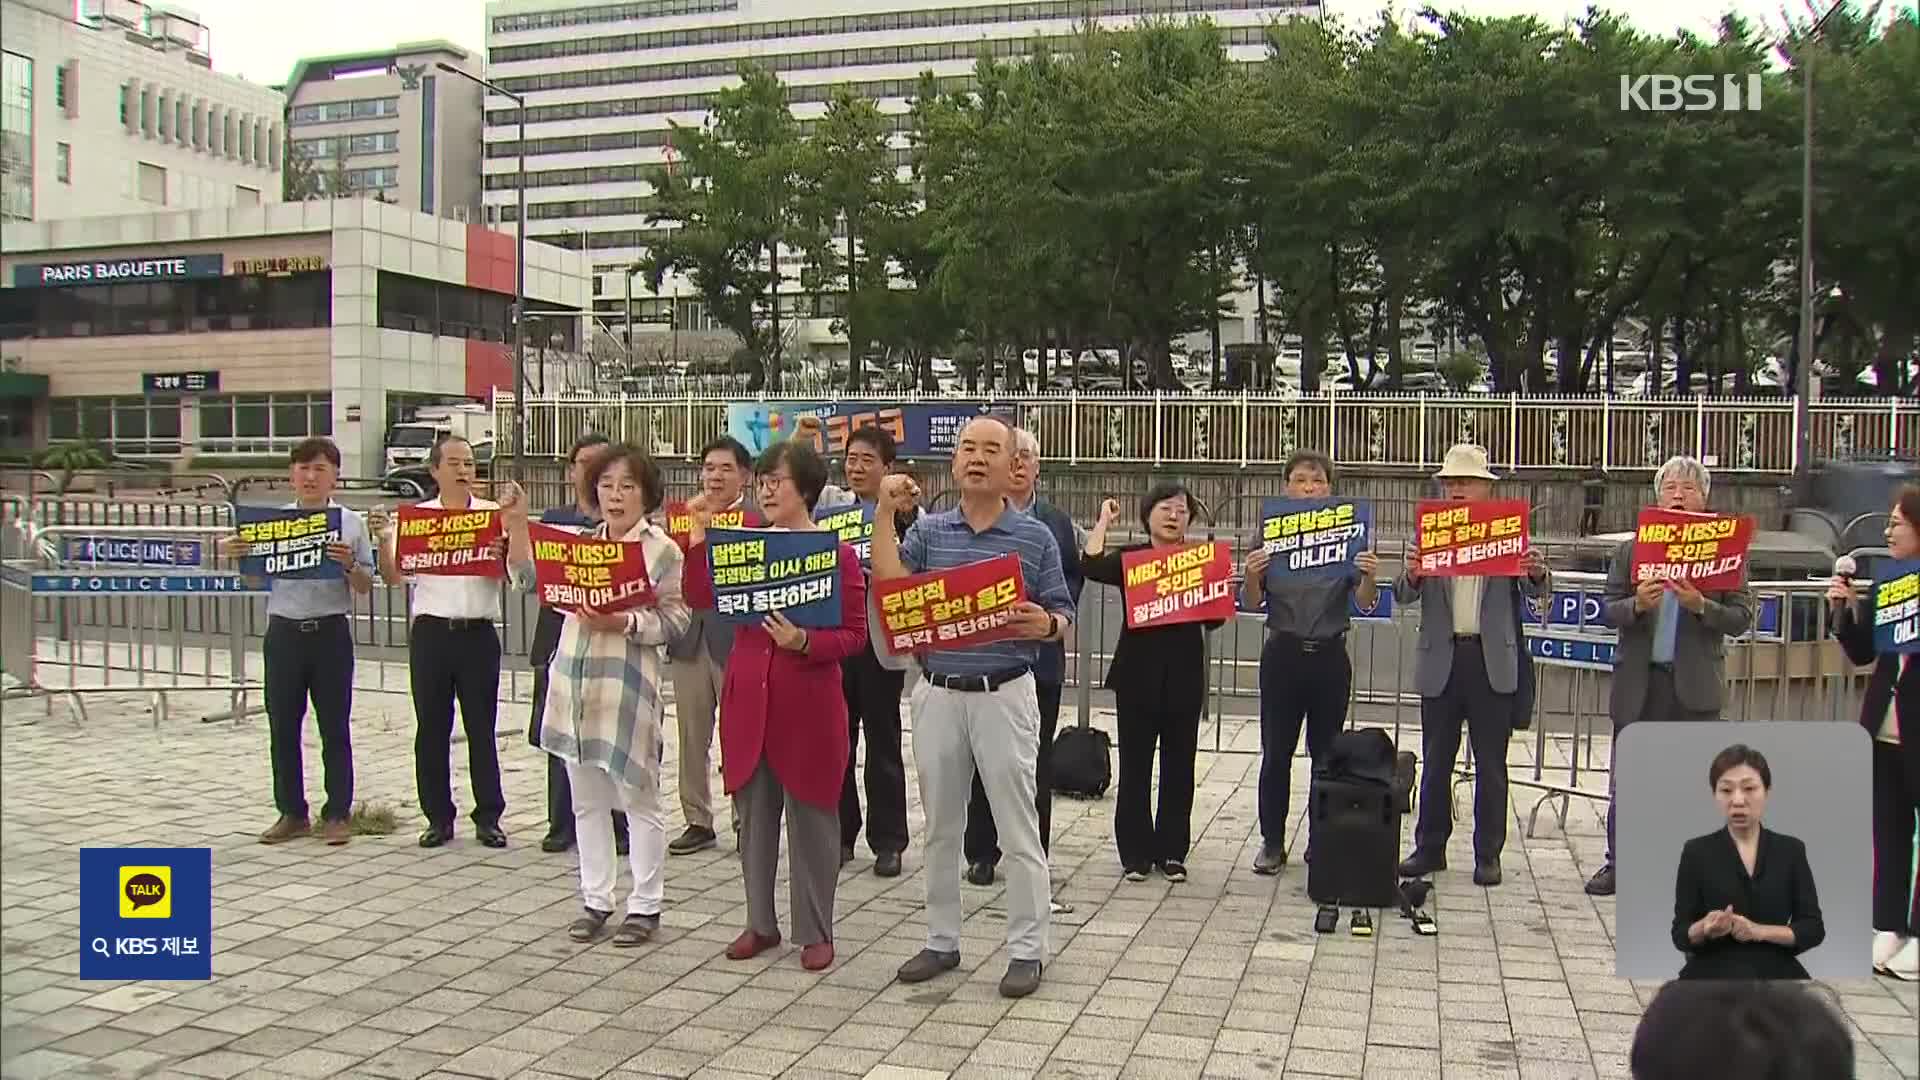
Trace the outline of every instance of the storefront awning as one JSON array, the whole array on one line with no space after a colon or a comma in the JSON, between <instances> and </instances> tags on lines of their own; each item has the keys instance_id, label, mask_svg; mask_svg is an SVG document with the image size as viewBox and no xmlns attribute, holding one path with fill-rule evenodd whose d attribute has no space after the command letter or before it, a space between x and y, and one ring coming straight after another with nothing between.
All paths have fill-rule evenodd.
<instances>
[{"instance_id":1,"label":"storefront awning","mask_svg":"<svg viewBox=\"0 0 1920 1080\"><path fill-rule=\"evenodd\" d=\"M39 399L49 396L49 376L42 374L15 372L0 372L0 400L13 399Z\"/></svg>"}]
</instances>

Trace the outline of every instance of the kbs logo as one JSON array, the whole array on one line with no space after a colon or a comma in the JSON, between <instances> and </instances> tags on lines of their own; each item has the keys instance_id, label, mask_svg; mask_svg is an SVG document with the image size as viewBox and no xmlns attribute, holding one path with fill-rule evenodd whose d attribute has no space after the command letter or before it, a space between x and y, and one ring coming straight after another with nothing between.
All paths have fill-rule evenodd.
<instances>
[{"instance_id":1,"label":"kbs logo","mask_svg":"<svg viewBox=\"0 0 1920 1080\"><path fill-rule=\"evenodd\" d=\"M1758 73L1743 76L1729 74L1722 76L1701 75L1691 76L1662 75L1620 76L1620 110L1625 111L1758 111L1761 107L1761 77Z\"/></svg>"},{"instance_id":2,"label":"kbs logo","mask_svg":"<svg viewBox=\"0 0 1920 1080\"><path fill-rule=\"evenodd\" d=\"M142 866L127 865L119 867L119 915L123 918L142 918L169 919L172 913L171 894L172 870L170 866Z\"/></svg>"}]
</instances>

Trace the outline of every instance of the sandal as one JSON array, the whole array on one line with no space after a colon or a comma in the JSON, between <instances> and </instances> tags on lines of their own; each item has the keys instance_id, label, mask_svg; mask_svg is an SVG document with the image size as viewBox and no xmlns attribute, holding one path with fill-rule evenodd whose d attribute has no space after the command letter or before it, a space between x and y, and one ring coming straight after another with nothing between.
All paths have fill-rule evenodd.
<instances>
[{"instance_id":1,"label":"sandal","mask_svg":"<svg viewBox=\"0 0 1920 1080\"><path fill-rule=\"evenodd\" d=\"M583 943L592 941L610 916L612 912L602 912L588 907L582 916L574 920L567 929L568 936L574 941Z\"/></svg>"},{"instance_id":2,"label":"sandal","mask_svg":"<svg viewBox=\"0 0 1920 1080\"><path fill-rule=\"evenodd\" d=\"M636 947L650 941L659 929L660 915L629 914L614 934L611 943L615 948L627 948Z\"/></svg>"}]
</instances>

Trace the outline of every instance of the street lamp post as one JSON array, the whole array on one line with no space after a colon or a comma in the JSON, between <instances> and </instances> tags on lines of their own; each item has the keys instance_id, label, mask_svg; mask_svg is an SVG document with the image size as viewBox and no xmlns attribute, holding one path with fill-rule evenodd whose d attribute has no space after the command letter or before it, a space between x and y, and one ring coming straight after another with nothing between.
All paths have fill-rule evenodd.
<instances>
[{"instance_id":1,"label":"street lamp post","mask_svg":"<svg viewBox=\"0 0 1920 1080\"><path fill-rule=\"evenodd\" d=\"M1801 72L1803 99L1802 224L1800 240L1800 309L1799 360L1795 374L1795 458L1794 469L1796 482L1803 487L1811 468L1810 405L1814 359L1814 334L1813 177L1813 44L1828 20L1846 5L1840 0L1815 22L1803 37L1798 57Z\"/></svg>"}]
</instances>

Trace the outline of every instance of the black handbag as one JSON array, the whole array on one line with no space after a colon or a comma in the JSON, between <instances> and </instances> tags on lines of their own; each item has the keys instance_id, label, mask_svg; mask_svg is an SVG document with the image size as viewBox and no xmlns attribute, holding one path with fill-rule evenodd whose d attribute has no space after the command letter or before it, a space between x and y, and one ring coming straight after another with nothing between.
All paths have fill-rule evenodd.
<instances>
[{"instance_id":1,"label":"black handbag","mask_svg":"<svg viewBox=\"0 0 1920 1080\"><path fill-rule=\"evenodd\" d=\"M1104 795L1112 783L1111 739L1106 731L1088 726L1083 723L1059 731L1054 738L1051 751L1051 785L1054 793L1074 798L1097 799Z\"/></svg>"},{"instance_id":2,"label":"black handbag","mask_svg":"<svg viewBox=\"0 0 1920 1080\"><path fill-rule=\"evenodd\" d=\"M1511 719L1512 731L1526 731L1531 729L1536 695L1536 676L1534 660L1529 647L1525 630L1527 599L1515 578L1513 596L1513 611L1516 648L1516 682Z\"/></svg>"}]
</instances>

